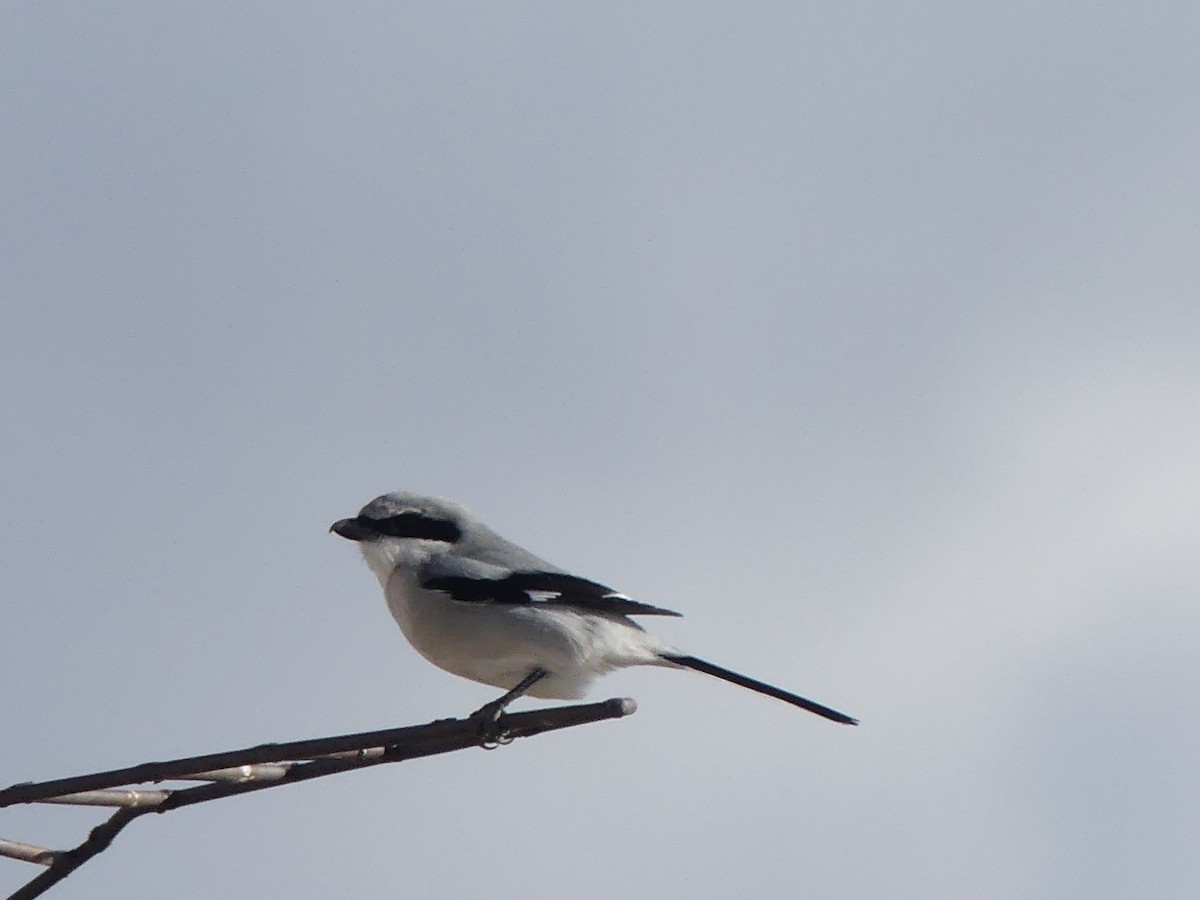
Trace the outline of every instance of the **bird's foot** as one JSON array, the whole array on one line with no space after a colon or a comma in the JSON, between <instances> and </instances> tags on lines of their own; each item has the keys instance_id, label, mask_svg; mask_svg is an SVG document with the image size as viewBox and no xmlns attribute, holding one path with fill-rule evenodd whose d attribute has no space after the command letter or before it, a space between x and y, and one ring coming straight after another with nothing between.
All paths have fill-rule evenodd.
<instances>
[{"instance_id":1,"label":"bird's foot","mask_svg":"<svg viewBox=\"0 0 1200 900\"><path fill-rule=\"evenodd\" d=\"M499 701L492 701L469 715L468 720L476 724L482 748L489 750L512 742L513 738L504 726L504 704Z\"/></svg>"},{"instance_id":2,"label":"bird's foot","mask_svg":"<svg viewBox=\"0 0 1200 900\"><path fill-rule=\"evenodd\" d=\"M536 666L513 688L497 699L486 704L471 714L467 719L478 723L482 746L486 749L493 749L498 746L511 743L512 738L502 726L503 712L510 703L522 696L537 682L545 677L550 673Z\"/></svg>"}]
</instances>

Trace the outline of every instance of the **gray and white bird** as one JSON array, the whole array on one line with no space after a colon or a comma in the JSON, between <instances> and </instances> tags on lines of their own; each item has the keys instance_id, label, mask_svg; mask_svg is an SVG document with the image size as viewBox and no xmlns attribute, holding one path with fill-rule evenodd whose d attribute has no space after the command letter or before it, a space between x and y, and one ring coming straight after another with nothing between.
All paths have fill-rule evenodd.
<instances>
[{"instance_id":1,"label":"gray and white bird","mask_svg":"<svg viewBox=\"0 0 1200 900\"><path fill-rule=\"evenodd\" d=\"M640 602L599 583L566 572L497 535L458 502L397 491L372 499L356 517L335 521L330 531L359 543L363 557L381 583L389 609L409 643L428 661L451 673L508 691L502 698L484 709L496 716L510 700L525 693L539 698L570 699L581 697L595 677L621 667L647 665L695 670L782 700L836 722L855 725L857 720L813 701L681 652L646 631L629 616L679 616L676 612Z\"/></svg>"}]
</instances>

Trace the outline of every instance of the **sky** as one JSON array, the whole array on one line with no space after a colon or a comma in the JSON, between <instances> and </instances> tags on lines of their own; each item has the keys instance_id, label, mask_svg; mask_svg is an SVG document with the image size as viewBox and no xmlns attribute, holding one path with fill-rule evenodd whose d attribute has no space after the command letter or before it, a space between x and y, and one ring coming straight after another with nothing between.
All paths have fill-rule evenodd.
<instances>
[{"instance_id":1,"label":"sky","mask_svg":"<svg viewBox=\"0 0 1200 900\"><path fill-rule=\"evenodd\" d=\"M356 549L327 530L376 495L398 489L454 497L536 555L686 616L646 623L681 648L847 711L863 723L848 729L696 673L643 669L609 675L591 697L634 696L638 714L483 751L383 767L136 821L109 850L54 889L51 896L530 897L1191 898L1197 882L1200 594L1200 64L1195 3L636 4L300 3L7 3L0 12L0 497L0 720L6 725L0 783L35 780L261 743L412 724L469 712L496 692L432 668L404 643ZM73 847L100 814L31 806L0 811L0 837ZM0 859L0 889L14 890L37 870Z\"/></svg>"}]
</instances>

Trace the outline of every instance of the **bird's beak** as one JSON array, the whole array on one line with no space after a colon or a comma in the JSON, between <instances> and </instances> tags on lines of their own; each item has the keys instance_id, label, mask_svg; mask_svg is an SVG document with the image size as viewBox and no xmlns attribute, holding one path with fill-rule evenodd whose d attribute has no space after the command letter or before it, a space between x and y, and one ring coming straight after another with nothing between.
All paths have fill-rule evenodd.
<instances>
[{"instance_id":1,"label":"bird's beak","mask_svg":"<svg viewBox=\"0 0 1200 900\"><path fill-rule=\"evenodd\" d=\"M380 535L378 531L363 521L361 517L338 520L330 527L330 531L344 538L357 542L372 541L378 539Z\"/></svg>"}]
</instances>

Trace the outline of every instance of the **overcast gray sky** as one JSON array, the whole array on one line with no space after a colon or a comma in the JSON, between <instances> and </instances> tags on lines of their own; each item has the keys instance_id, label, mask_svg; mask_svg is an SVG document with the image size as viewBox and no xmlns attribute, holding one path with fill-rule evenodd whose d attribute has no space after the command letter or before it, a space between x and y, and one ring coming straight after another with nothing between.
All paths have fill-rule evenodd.
<instances>
[{"instance_id":1,"label":"overcast gray sky","mask_svg":"<svg viewBox=\"0 0 1200 900\"><path fill-rule=\"evenodd\" d=\"M374 770L141 821L54 896L456 897L1186 898L1200 881L1197 680L1200 639L1200 13L1194 3L560 4L7 3L0 12L0 443L0 663L3 784L257 743L414 723L470 711L495 693L432 668L405 645L357 552L326 528L387 489L452 495L534 553L687 617L652 624L680 646L858 715L863 726L848 729L689 672L631 670L609 677L594 696L636 696L638 715L519 744ZM62 808L0 811L0 836L57 846L74 845L99 816ZM0 859L0 888L14 889L34 867Z\"/></svg>"}]
</instances>

